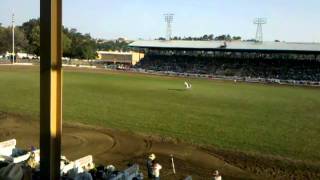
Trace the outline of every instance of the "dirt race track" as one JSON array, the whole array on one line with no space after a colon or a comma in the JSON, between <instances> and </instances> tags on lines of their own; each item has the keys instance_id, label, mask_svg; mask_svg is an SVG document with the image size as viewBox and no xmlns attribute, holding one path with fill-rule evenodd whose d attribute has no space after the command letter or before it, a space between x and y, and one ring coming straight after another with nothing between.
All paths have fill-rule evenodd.
<instances>
[{"instance_id":1,"label":"dirt race track","mask_svg":"<svg viewBox=\"0 0 320 180\"><path fill-rule=\"evenodd\" d=\"M268 173L268 161L273 162L272 160L266 160L260 163L256 159L241 157L237 159L234 155L198 147L179 142L158 137L152 137L114 130L106 129L79 124L64 123L63 127L62 148L63 154L71 160L74 160L89 154L93 155L95 163L105 165L112 164L120 169L124 169L130 163L138 163L145 175L145 157L151 152L156 154L159 161L163 168L161 172L162 179L182 179L188 175L192 175L193 179L209 179L212 171L218 169L222 174L224 179L269 179L271 174L273 178L282 179L290 179L294 176L298 179L308 179L314 177L319 177L319 170L313 166L307 166L307 170L302 170L298 167L300 174L296 174L296 170L288 173L286 170L279 171L274 166L272 171ZM0 118L0 141L16 138L18 147L28 149L32 146L39 147L39 122L17 115L8 115L5 117ZM175 162L177 174L173 175L171 167L171 163L170 156L172 153L175 158ZM237 164L237 167L231 164Z\"/></svg>"}]
</instances>

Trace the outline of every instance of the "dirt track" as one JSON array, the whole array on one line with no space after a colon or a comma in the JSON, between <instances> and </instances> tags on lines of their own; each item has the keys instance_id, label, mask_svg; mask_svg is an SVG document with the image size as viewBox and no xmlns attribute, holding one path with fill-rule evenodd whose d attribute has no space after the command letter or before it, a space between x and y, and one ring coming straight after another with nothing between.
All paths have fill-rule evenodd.
<instances>
[{"instance_id":1,"label":"dirt track","mask_svg":"<svg viewBox=\"0 0 320 180\"><path fill-rule=\"evenodd\" d=\"M220 170L224 178L222 179L267 179L260 176L255 175L251 172L241 169L222 160L221 153L219 156L211 151L183 143L176 143L158 138L139 135L128 132L124 132L78 124L65 123L63 127L62 149L64 155L73 160L89 154L93 155L96 164L112 164L121 169L125 168L128 163L139 163L145 175L145 163L144 158L151 152L156 154L160 162L163 166L162 175L162 179L181 179L188 175L192 175L193 179L209 179L211 172L216 169ZM27 118L16 115L10 115L0 118L0 141L16 138L18 147L29 149L31 145L39 147L39 125L38 121L31 120ZM177 175L172 175L170 156L172 153L175 158ZM260 165L254 164L255 167ZM232 164L240 164L235 162ZM286 176L286 179L291 176ZM235 159L233 156L231 159Z\"/></svg>"}]
</instances>

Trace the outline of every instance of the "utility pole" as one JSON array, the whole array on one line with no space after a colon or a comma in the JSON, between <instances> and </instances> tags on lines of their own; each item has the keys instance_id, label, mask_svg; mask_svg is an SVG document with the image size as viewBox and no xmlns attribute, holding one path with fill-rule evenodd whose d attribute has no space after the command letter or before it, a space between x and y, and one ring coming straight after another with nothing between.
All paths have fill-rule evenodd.
<instances>
[{"instance_id":1,"label":"utility pole","mask_svg":"<svg viewBox=\"0 0 320 180\"><path fill-rule=\"evenodd\" d=\"M15 30L15 25L14 12L12 15L12 62L14 65L15 61L15 33L14 28Z\"/></svg>"}]
</instances>

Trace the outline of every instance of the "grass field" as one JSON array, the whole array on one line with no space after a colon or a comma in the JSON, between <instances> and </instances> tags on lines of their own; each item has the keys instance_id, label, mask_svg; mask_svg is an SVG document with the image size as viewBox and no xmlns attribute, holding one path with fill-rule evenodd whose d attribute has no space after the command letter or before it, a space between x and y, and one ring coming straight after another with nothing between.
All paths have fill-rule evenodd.
<instances>
[{"instance_id":1,"label":"grass field","mask_svg":"<svg viewBox=\"0 0 320 180\"><path fill-rule=\"evenodd\" d=\"M320 161L320 89L282 86L273 86L258 84L233 83L199 79L192 79L193 90L184 91L184 79L109 72L102 73L84 72L66 72L64 74L64 120L74 121L151 134L156 134L179 138L195 144L209 144L220 148L280 156L298 160ZM38 117L39 111L39 72L34 68L9 68L0 66L0 111L5 111Z\"/></svg>"}]
</instances>

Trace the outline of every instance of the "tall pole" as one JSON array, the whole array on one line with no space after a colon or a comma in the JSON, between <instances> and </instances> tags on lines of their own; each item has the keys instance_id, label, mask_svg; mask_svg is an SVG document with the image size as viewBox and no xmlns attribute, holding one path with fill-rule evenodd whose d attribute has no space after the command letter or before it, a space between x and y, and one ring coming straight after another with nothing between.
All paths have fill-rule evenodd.
<instances>
[{"instance_id":1,"label":"tall pole","mask_svg":"<svg viewBox=\"0 0 320 180\"><path fill-rule=\"evenodd\" d=\"M262 26L267 23L267 20L264 18L256 18L253 23L256 25L257 25L256 37L255 38L256 42L261 43L263 42L263 31Z\"/></svg>"},{"instance_id":2,"label":"tall pole","mask_svg":"<svg viewBox=\"0 0 320 180\"><path fill-rule=\"evenodd\" d=\"M14 28L15 30L15 25L14 12L12 15L12 59L13 57L12 61L13 65L15 62L15 33Z\"/></svg>"},{"instance_id":3,"label":"tall pole","mask_svg":"<svg viewBox=\"0 0 320 180\"><path fill-rule=\"evenodd\" d=\"M41 45L40 50L40 121L40 179L47 180L56 180L60 179L60 169L61 147L62 119L62 66L61 62L62 50L61 38L62 30L62 0L40 0L40 41Z\"/></svg>"},{"instance_id":4,"label":"tall pole","mask_svg":"<svg viewBox=\"0 0 320 180\"><path fill-rule=\"evenodd\" d=\"M167 40L171 40L172 32L172 26L173 18L174 14L170 13L166 14L164 14L164 16L166 24L166 38Z\"/></svg>"}]
</instances>

